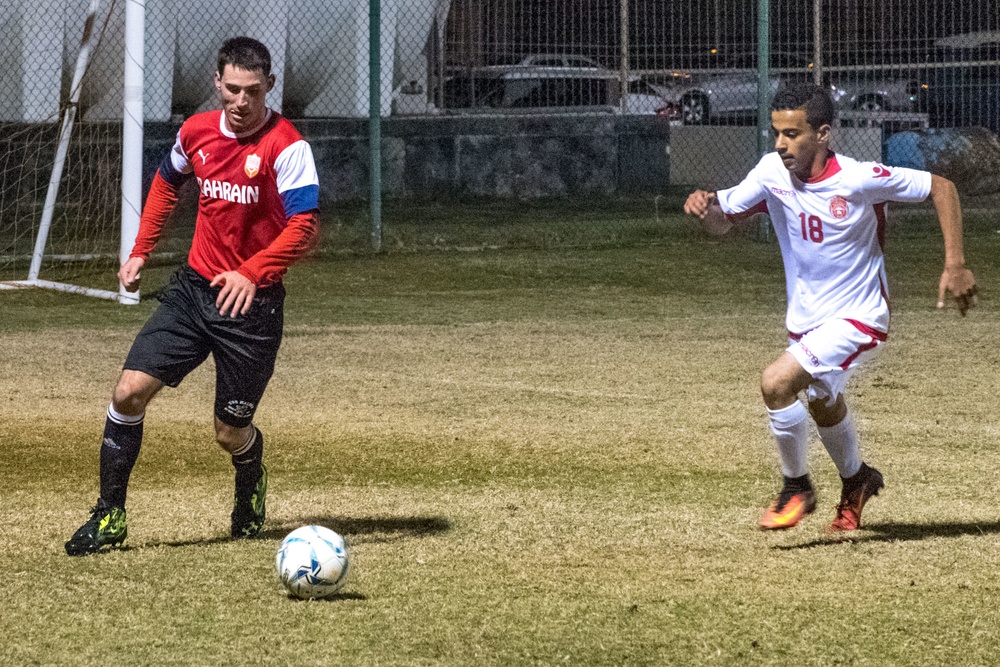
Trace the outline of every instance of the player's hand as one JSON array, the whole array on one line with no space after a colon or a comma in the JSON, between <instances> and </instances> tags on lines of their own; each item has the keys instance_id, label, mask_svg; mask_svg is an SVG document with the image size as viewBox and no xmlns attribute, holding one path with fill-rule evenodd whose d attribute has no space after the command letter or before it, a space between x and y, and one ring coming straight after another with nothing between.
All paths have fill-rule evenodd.
<instances>
[{"instance_id":1,"label":"player's hand","mask_svg":"<svg viewBox=\"0 0 1000 667\"><path fill-rule=\"evenodd\" d=\"M965 316L968 310L976 305L978 290L974 277L971 271L963 266L946 266L939 283L939 290L937 306L940 309L944 307L946 292L950 292L954 297L962 316Z\"/></svg>"},{"instance_id":2,"label":"player's hand","mask_svg":"<svg viewBox=\"0 0 1000 667\"><path fill-rule=\"evenodd\" d=\"M222 286L216 301L216 305L219 310L220 315L224 316L228 313L233 319L238 315L245 315L249 310L256 291L256 284L235 270L217 274L210 283L210 287Z\"/></svg>"},{"instance_id":3,"label":"player's hand","mask_svg":"<svg viewBox=\"0 0 1000 667\"><path fill-rule=\"evenodd\" d=\"M733 224L722 211L718 204L715 193L701 190L697 190L688 197L684 207L685 213L697 216L701 221L703 230L714 236L723 236L732 229Z\"/></svg>"},{"instance_id":4,"label":"player's hand","mask_svg":"<svg viewBox=\"0 0 1000 667\"><path fill-rule=\"evenodd\" d=\"M705 219L709 212L711 206L716 203L715 193L702 190L697 190L687 197L684 207L684 212L690 215L694 215L701 219Z\"/></svg>"},{"instance_id":5,"label":"player's hand","mask_svg":"<svg viewBox=\"0 0 1000 667\"><path fill-rule=\"evenodd\" d=\"M141 278L140 272L145 263L145 259L138 257L131 257L121 266L118 275L121 284L128 292L133 292L138 288Z\"/></svg>"}]
</instances>

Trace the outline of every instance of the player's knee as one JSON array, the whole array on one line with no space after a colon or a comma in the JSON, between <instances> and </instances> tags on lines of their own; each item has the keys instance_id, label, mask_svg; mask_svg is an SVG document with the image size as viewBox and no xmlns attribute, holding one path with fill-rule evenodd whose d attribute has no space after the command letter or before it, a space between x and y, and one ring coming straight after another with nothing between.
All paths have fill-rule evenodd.
<instances>
[{"instance_id":1,"label":"player's knee","mask_svg":"<svg viewBox=\"0 0 1000 667\"><path fill-rule=\"evenodd\" d=\"M252 429L252 426L240 427L234 427L224 423L216 419L215 427L216 435L216 441L222 449L230 453L238 449L242 445L246 443L248 435Z\"/></svg>"},{"instance_id":2,"label":"player's knee","mask_svg":"<svg viewBox=\"0 0 1000 667\"><path fill-rule=\"evenodd\" d=\"M761 391L765 404L770 408L775 409L787 406L791 401L795 399L796 394L787 378L777 369L773 366L769 366L763 371L761 379Z\"/></svg>"},{"instance_id":3,"label":"player's knee","mask_svg":"<svg viewBox=\"0 0 1000 667\"><path fill-rule=\"evenodd\" d=\"M829 427L836 426L846 417L848 409L842 395L838 396L837 400L831 405L827 405L826 399L822 399L809 402L808 406L810 414L817 425L821 427Z\"/></svg>"},{"instance_id":4,"label":"player's knee","mask_svg":"<svg viewBox=\"0 0 1000 667\"><path fill-rule=\"evenodd\" d=\"M151 396L147 388L141 383L122 375L113 392L112 403L115 410L124 415L138 415L144 412Z\"/></svg>"}]
</instances>

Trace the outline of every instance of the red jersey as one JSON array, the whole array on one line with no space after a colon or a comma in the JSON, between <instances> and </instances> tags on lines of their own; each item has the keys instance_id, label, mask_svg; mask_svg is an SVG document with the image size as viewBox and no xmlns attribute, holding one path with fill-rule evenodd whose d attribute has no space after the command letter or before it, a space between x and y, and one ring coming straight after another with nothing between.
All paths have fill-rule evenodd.
<instances>
[{"instance_id":1,"label":"red jersey","mask_svg":"<svg viewBox=\"0 0 1000 667\"><path fill-rule=\"evenodd\" d=\"M148 257L175 202L178 187L193 174L199 187L199 202L195 231L188 259L192 268L209 281L222 272L236 270L261 287L279 281L291 263L305 253L316 233L318 205L318 178L310 147L288 120L268 109L266 119L261 128L247 135L236 135L226 129L221 110L193 115L180 127L174 147L159 168L143 211L139 232L131 257Z\"/></svg>"}]
</instances>

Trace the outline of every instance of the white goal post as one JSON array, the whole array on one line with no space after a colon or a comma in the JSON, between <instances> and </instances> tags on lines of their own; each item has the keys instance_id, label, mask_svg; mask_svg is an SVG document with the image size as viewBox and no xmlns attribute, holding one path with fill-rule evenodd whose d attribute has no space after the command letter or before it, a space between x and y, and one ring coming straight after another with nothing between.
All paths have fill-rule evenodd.
<instances>
[{"instance_id":1,"label":"white goal post","mask_svg":"<svg viewBox=\"0 0 1000 667\"><path fill-rule=\"evenodd\" d=\"M36 224L21 222L25 210L31 211L31 184L38 177L29 173L32 167L26 164L44 143L44 139L36 139L32 132L42 137L44 123L34 123L19 130L27 138L21 147L20 166L15 158L5 159L0 206L0 232L15 239L4 239L0 259L14 266L26 258L24 235L34 234L27 278L1 281L0 289L45 288L133 304L139 303L139 292L129 292L119 285L117 290L101 289L72 282L73 272L67 280L48 280L43 267L64 263L78 265L92 261L126 260L137 235L142 198L143 132L144 0L115 0L103 9L101 0L90 0L67 99L62 101L61 123L43 204ZM94 220L106 216L107 207L96 212L84 211L74 217L65 215L66 205L60 203L60 195L72 142L81 138L74 135L85 79L93 63L92 57L112 21L122 20L114 5L124 1L124 63L122 115L120 201L112 207L121 211L117 253L109 252L108 238L95 243L97 238L109 234L106 224ZM52 241L53 221L62 210L61 227L87 227L87 231L67 230L74 240L64 248L54 248ZM118 168L116 155L107 154L104 159L110 172ZM94 169L81 156L77 170ZM33 63L26 60L23 64L26 73ZM113 189L114 183L103 183L104 187ZM52 25L37 29L52 31Z\"/></svg>"}]
</instances>

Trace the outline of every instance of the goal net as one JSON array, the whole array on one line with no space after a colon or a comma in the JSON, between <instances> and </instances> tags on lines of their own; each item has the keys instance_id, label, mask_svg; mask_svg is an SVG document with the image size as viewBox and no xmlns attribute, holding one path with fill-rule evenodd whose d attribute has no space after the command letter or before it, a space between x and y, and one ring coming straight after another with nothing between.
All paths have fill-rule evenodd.
<instances>
[{"instance_id":1,"label":"goal net","mask_svg":"<svg viewBox=\"0 0 1000 667\"><path fill-rule=\"evenodd\" d=\"M15 64L2 74L0 97L0 288L46 287L127 302L137 302L137 295L120 294L116 273L122 245L123 90L125 11L124 0L91 0L87 3L51 3L52 13L15 6L6 8L0 40L0 61ZM141 172L141 134L138 147Z\"/></svg>"}]
</instances>

